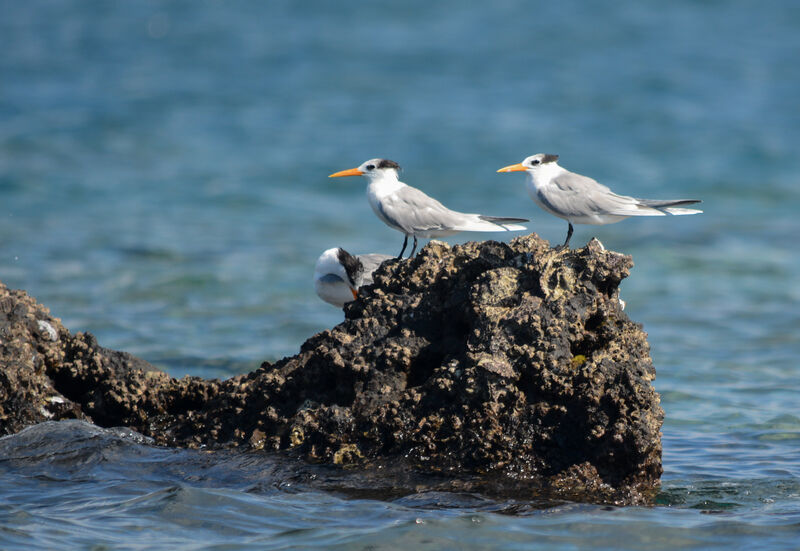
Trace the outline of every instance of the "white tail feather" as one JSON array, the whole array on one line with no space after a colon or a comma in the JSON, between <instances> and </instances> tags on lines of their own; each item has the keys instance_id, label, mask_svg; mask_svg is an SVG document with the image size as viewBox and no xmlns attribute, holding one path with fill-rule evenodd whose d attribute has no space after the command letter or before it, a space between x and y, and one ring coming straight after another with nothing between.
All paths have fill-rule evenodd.
<instances>
[{"instance_id":1,"label":"white tail feather","mask_svg":"<svg viewBox=\"0 0 800 551\"><path fill-rule=\"evenodd\" d=\"M518 224L507 224L490 222L478 219L474 221L463 223L452 229L460 231L490 232L515 231L526 230L526 227Z\"/></svg>"},{"instance_id":2,"label":"white tail feather","mask_svg":"<svg viewBox=\"0 0 800 551\"><path fill-rule=\"evenodd\" d=\"M698 214L703 212L702 210L681 208L670 207L672 208L665 208L659 209L673 215L689 215Z\"/></svg>"}]
</instances>

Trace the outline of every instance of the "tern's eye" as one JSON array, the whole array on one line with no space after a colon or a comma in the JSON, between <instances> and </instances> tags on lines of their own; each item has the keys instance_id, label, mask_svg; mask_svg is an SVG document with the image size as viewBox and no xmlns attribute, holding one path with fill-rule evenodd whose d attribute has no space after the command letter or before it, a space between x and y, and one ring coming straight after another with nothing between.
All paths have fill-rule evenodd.
<instances>
[{"instance_id":1,"label":"tern's eye","mask_svg":"<svg viewBox=\"0 0 800 551\"><path fill-rule=\"evenodd\" d=\"M375 165L371 164L370 164L366 166L367 171L368 170L372 170L375 169Z\"/></svg>"},{"instance_id":2,"label":"tern's eye","mask_svg":"<svg viewBox=\"0 0 800 551\"><path fill-rule=\"evenodd\" d=\"M532 166L533 165L539 165L540 163L541 162L537 159L535 159L531 161Z\"/></svg>"}]
</instances>

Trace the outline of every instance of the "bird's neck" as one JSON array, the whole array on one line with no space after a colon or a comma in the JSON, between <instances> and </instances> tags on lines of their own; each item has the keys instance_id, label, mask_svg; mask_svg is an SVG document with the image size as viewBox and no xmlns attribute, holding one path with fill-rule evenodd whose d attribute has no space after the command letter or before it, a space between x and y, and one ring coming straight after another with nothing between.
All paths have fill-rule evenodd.
<instances>
[{"instance_id":1,"label":"bird's neck","mask_svg":"<svg viewBox=\"0 0 800 551\"><path fill-rule=\"evenodd\" d=\"M534 170L528 171L532 185L537 189L547 185L556 177L566 170L554 163L548 163L538 167Z\"/></svg>"},{"instance_id":2,"label":"bird's neck","mask_svg":"<svg viewBox=\"0 0 800 551\"><path fill-rule=\"evenodd\" d=\"M399 181L397 173L394 171L388 171L380 175L370 179L368 186L368 193L380 196L382 196L393 193L407 184Z\"/></svg>"}]
</instances>

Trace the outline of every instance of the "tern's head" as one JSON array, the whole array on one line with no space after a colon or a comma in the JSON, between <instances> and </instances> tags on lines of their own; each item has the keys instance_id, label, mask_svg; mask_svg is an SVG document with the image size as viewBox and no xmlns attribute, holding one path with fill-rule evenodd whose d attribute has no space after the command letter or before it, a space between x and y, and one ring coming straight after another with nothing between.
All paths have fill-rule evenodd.
<instances>
[{"instance_id":1,"label":"tern's head","mask_svg":"<svg viewBox=\"0 0 800 551\"><path fill-rule=\"evenodd\" d=\"M500 169L496 172L504 172L527 171L534 173L557 166L559 155L539 153L526 158L520 163L514 165L510 165Z\"/></svg>"},{"instance_id":2,"label":"tern's head","mask_svg":"<svg viewBox=\"0 0 800 551\"><path fill-rule=\"evenodd\" d=\"M370 180L381 179L387 177L397 177L401 167L395 162L387 159L374 158L364 162L359 167L342 171L329 175L329 177L337 177L361 175Z\"/></svg>"},{"instance_id":3,"label":"tern's head","mask_svg":"<svg viewBox=\"0 0 800 551\"><path fill-rule=\"evenodd\" d=\"M322 253L315 265L314 279L315 289L318 295L322 300L339 307L357 298L357 284L364 269L361 263L357 258L341 248L331 248Z\"/></svg>"}]
</instances>

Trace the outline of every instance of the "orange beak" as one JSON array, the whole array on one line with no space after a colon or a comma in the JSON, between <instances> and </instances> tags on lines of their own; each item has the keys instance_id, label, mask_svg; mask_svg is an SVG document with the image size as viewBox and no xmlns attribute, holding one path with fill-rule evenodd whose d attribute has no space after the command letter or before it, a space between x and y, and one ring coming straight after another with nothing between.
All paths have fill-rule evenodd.
<instances>
[{"instance_id":1,"label":"orange beak","mask_svg":"<svg viewBox=\"0 0 800 551\"><path fill-rule=\"evenodd\" d=\"M527 167L524 166L520 163L512 165L510 165L502 168L497 171L498 173L505 172L526 171Z\"/></svg>"},{"instance_id":2,"label":"orange beak","mask_svg":"<svg viewBox=\"0 0 800 551\"><path fill-rule=\"evenodd\" d=\"M329 175L330 178L338 177L363 175L363 172L356 168L345 170L338 172Z\"/></svg>"},{"instance_id":3,"label":"orange beak","mask_svg":"<svg viewBox=\"0 0 800 551\"><path fill-rule=\"evenodd\" d=\"M356 289L352 288L351 287L351 291L353 295L353 298L354 300L357 299L358 295L358 293Z\"/></svg>"}]
</instances>

